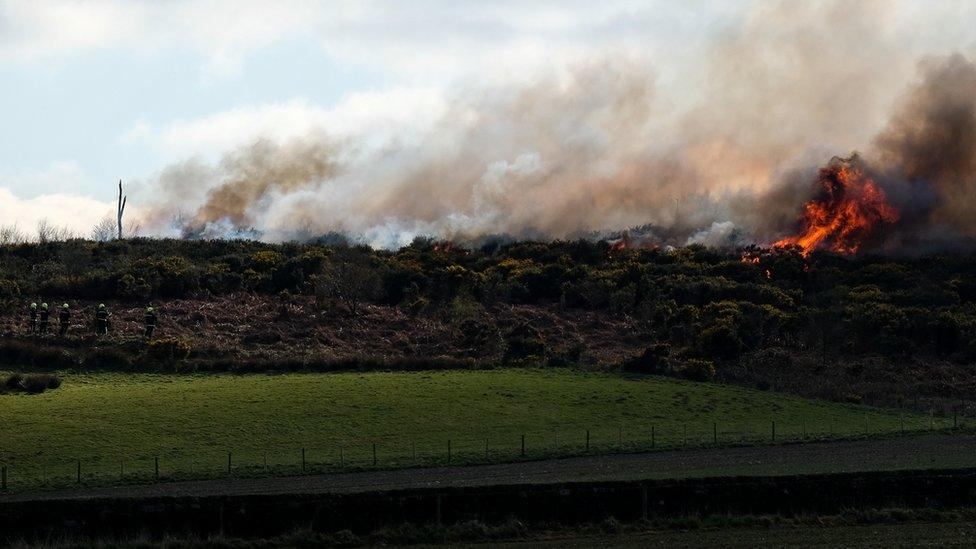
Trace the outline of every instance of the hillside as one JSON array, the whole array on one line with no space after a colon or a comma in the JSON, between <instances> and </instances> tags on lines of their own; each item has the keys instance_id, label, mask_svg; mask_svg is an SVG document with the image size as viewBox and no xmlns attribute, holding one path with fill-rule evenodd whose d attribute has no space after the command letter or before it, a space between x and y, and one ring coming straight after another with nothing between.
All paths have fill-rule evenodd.
<instances>
[{"instance_id":1,"label":"hillside","mask_svg":"<svg viewBox=\"0 0 976 549\"><path fill-rule=\"evenodd\" d=\"M335 244L267 244L248 241L137 240L105 242L76 241L0 246L0 344L7 367L105 369L146 371L211 370L219 371L474 368L501 365L577 366L593 370L657 373L701 380L710 379L840 401L961 411L976 394L976 257L948 254L907 258L813 254L806 258L798 249L752 249L731 253L696 246L662 250L592 241L491 243L472 249L424 239L395 252ZM67 338L27 335L26 306L31 302L70 303L74 312ZM147 345L140 337L142 311L151 302L161 317L155 341ZM91 331L92 314L100 301L109 305L112 332L97 338Z\"/></svg>"},{"instance_id":2,"label":"hillside","mask_svg":"<svg viewBox=\"0 0 976 549\"><path fill-rule=\"evenodd\" d=\"M9 467L10 481L20 487L71 484L80 465L86 483L116 482L121 473L143 480L151 478L156 457L166 478L207 477L226 472L229 451L237 473L300 473L303 447L310 468L317 470L371 466L374 443L379 467L445 464L450 443L452 463L484 463L486 440L491 461L519 459L523 434L527 457L582 454L589 444L591 452L768 442L777 441L871 435L946 426L944 419L932 424L927 416L809 400L766 392L663 378L580 373L565 370L505 369L494 371L253 375L64 374L62 388L39 395L4 397L3 417L30 418L29 430L17 421L0 421L0 461Z\"/></svg>"}]
</instances>

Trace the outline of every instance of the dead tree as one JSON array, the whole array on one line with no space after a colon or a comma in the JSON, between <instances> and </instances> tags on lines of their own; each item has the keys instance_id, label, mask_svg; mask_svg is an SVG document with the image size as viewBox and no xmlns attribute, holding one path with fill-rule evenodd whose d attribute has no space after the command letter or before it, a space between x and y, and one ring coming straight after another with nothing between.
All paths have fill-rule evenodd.
<instances>
[{"instance_id":1,"label":"dead tree","mask_svg":"<svg viewBox=\"0 0 976 549\"><path fill-rule=\"evenodd\" d=\"M122 221L127 198L127 196L123 196L122 179L119 182L119 190L117 212L117 236L120 241L123 237L123 225Z\"/></svg>"}]
</instances>

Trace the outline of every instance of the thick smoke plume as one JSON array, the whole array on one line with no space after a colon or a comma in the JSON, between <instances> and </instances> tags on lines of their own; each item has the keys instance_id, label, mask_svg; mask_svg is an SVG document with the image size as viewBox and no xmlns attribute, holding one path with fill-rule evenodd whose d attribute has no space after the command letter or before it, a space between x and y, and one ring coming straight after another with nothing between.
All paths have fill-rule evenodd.
<instances>
[{"instance_id":1,"label":"thick smoke plume","mask_svg":"<svg viewBox=\"0 0 976 549\"><path fill-rule=\"evenodd\" d=\"M972 218L976 201L976 65L958 54L947 57L926 59L920 65L920 78L898 102L886 127L875 137L866 158L835 159L821 170L814 189L815 194L803 205L793 234L776 243L784 245L798 245L807 253L817 248L852 253L866 249L871 251L916 252L939 248L970 248L976 235L976 221ZM773 203L792 187L788 185L770 193L768 202Z\"/></svg>"},{"instance_id":2,"label":"thick smoke plume","mask_svg":"<svg viewBox=\"0 0 976 549\"><path fill-rule=\"evenodd\" d=\"M458 91L441 116L423 134L373 147L328 132L284 143L262 141L230 153L216 166L192 160L165 169L153 186L161 191L145 224L160 234L173 222L181 235L209 237L256 235L269 240L300 239L338 231L378 246L399 247L418 235L462 239L502 233L515 237L564 238L643 227L643 234L628 233L627 242L729 246L775 243L803 231L805 204L818 199L818 172L832 158L860 150L859 169L878 184L899 220L880 231L871 228L869 248L899 249L964 242L976 235L972 212L976 187L976 67L962 55L927 59L920 65L918 82L908 82L915 61L903 54L898 37L885 34L885 6L871 2L783 3L761 3L741 26L707 45L702 71L682 73L693 81L680 83L689 97L678 97L659 80L654 62L639 55L600 56L518 86L481 86ZM899 90L904 94L889 114L889 103Z\"/></svg>"},{"instance_id":3,"label":"thick smoke plume","mask_svg":"<svg viewBox=\"0 0 976 549\"><path fill-rule=\"evenodd\" d=\"M912 216L904 226L906 230L926 231L930 237L937 237L939 232L945 236L976 237L976 152L976 65L958 54L947 58L925 60L921 66L922 79L902 101L886 129L875 141L879 169L884 170L889 187L901 186L900 193L901 207Z\"/></svg>"}]
</instances>

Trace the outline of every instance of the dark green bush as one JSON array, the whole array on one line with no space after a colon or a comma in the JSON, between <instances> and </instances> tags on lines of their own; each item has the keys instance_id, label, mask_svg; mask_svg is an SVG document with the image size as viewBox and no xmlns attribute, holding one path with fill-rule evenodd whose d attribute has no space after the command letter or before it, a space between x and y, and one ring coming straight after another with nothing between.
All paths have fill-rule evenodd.
<instances>
[{"instance_id":1,"label":"dark green bush","mask_svg":"<svg viewBox=\"0 0 976 549\"><path fill-rule=\"evenodd\" d=\"M69 368L75 366L75 356L70 352L66 350L31 341L12 339L0 340L0 364L9 364L15 366L25 365L43 369L53 370Z\"/></svg>"},{"instance_id":2,"label":"dark green bush","mask_svg":"<svg viewBox=\"0 0 976 549\"><path fill-rule=\"evenodd\" d=\"M31 394L40 394L47 390L58 389L61 385L61 381L58 376L51 374L25 374L15 373L5 377L0 377L0 393L21 392Z\"/></svg>"},{"instance_id":3,"label":"dark green bush","mask_svg":"<svg viewBox=\"0 0 976 549\"><path fill-rule=\"evenodd\" d=\"M626 361L622 365L622 369L627 372L646 374L663 374L670 373L671 369L671 365L669 360L671 352L670 345L663 343L652 345L644 350L641 354Z\"/></svg>"},{"instance_id":4,"label":"dark green bush","mask_svg":"<svg viewBox=\"0 0 976 549\"><path fill-rule=\"evenodd\" d=\"M679 376L690 380L702 382L710 381L715 377L716 371L714 363L708 360L694 359L690 359L681 362L676 371Z\"/></svg>"},{"instance_id":5,"label":"dark green bush","mask_svg":"<svg viewBox=\"0 0 976 549\"><path fill-rule=\"evenodd\" d=\"M527 323L523 323L515 327L508 335L506 339L506 347L503 360L508 363L529 359L541 359L545 357L546 353L546 345L539 330Z\"/></svg>"}]
</instances>

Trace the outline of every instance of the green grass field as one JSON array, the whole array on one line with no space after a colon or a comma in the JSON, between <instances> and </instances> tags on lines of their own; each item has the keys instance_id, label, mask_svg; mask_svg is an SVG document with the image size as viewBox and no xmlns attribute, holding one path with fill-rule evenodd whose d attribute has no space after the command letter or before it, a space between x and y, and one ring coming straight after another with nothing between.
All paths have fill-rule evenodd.
<instances>
[{"instance_id":1,"label":"green grass field","mask_svg":"<svg viewBox=\"0 0 976 549\"><path fill-rule=\"evenodd\" d=\"M204 477L227 473L227 453L231 451L234 474L293 473L300 471L303 447L309 471L372 466L375 442L378 467L446 463L449 439L453 463L485 462L486 439L490 461L521 458L521 437L525 434L526 458L583 453L590 430L590 452L650 449L652 428L655 448L718 443L770 442L775 421L776 441L800 438L855 436L888 432L931 427L927 416L809 400L767 392L656 377L632 377L561 370L502 370L478 371L256 375L62 374L63 387L40 395L0 395L0 460L8 465L11 489L74 483L79 459L84 483L146 480L154 475L154 459L158 457L162 476L170 478Z\"/></svg>"}]
</instances>

